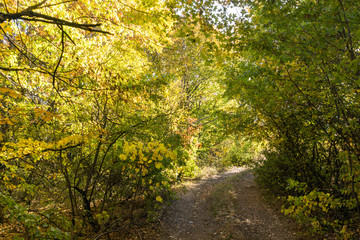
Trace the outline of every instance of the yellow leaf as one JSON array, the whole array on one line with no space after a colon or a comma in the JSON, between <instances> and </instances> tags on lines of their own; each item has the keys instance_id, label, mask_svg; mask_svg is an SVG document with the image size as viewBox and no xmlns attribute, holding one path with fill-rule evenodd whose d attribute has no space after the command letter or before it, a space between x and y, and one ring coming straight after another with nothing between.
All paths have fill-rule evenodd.
<instances>
[{"instance_id":1,"label":"yellow leaf","mask_svg":"<svg viewBox=\"0 0 360 240\"><path fill-rule=\"evenodd\" d=\"M17 98L21 96L17 91L9 88L4 87L0 87L0 93L3 94L7 94L13 98Z\"/></svg>"},{"instance_id":2,"label":"yellow leaf","mask_svg":"<svg viewBox=\"0 0 360 240\"><path fill-rule=\"evenodd\" d=\"M163 201L163 199L159 196L157 196L156 198L156 202L157 201L162 203Z\"/></svg>"},{"instance_id":3,"label":"yellow leaf","mask_svg":"<svg viewBox=\"0 0 360 240\"><path fill-rule=\"evenodd\" d=\"M52 116L46 115L41 118L46 122L50 121L52 118Z\"/></svg>"},{"instance_id":4,"label":"yellow leaf","mask_svg":"<svg viewBox=\"0 0 360 240\"><path fill-rule=\"evenodd\" d=\"M162 167L162 163L157 162L156 164L155 162L155 166L158 170L159 169Z\"/></svg>"}]
</instances>

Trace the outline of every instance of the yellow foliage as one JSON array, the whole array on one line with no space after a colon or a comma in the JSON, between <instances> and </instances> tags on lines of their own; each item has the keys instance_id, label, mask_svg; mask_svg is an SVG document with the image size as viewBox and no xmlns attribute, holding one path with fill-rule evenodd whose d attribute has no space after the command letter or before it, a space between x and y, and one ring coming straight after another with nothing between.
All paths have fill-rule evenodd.
<instances>
[{"instance_id":1,"label":"yellow foliage","mask_svg":"<svg viewBox=\"0 0 360 240\"><path fill-rule=\"evenodd\" d=\"M156 161L155 166L157 169L163 168L161 167L163 166L162 163L158 162L157 162Z\"/></svg>"},{"instance_id":2,"label":"yellow foliage","mask_svg":"<svg viewBox=\"0 0 360 240\"><path fill-rule=\"evenodd\" d=\"M162 200L161 196L157 196L156 198L156 202L157 201L162 203L163 202L163 198Z\"/></svg>"},{"instance_id":3,"label":"yellow foliage","mask_svg":"<svg viewBox=\"0 0 360 240\"><path fill-rule=\"evenodd\" d=\"M8 95L13 98L17 98L21 96L18 92L12 89L4 87L0 87L0 94L3 94Z\"/></svg>"}]
</instances>

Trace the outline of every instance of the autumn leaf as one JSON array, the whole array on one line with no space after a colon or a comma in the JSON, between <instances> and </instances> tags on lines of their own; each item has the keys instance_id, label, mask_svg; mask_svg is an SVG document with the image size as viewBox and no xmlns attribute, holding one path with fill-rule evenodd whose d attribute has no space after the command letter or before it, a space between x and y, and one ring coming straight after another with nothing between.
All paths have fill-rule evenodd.
<instances>
[{"instance_id":1,"label":"autumn leaf","mask_svg":"<svg viewBox=\"0 0 360 240\"><path fill-rule=\"evenodd\" d=\"M156 202L157 201L162 203L163 201L162 197L161 196L157 196L156 198Z\"/></svg>"}]
</instances>

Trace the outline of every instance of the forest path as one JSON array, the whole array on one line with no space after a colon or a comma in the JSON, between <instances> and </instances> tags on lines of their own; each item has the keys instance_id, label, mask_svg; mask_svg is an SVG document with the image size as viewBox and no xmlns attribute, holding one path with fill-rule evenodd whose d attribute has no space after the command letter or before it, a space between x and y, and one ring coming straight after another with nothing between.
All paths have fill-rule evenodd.
<instances>
[{"instance_id":1,"label":"forest path","mask_svg":"<svg viewBox=\"0 0 360 240\"><path fill-rule=\"evenodd\" d=\"M243 168L233 168L224 173L215 175L208 178L200 180L187 187L187 191L180 196L174 203L165 208L160 218L161 224L160 240L208 240L227 239L250 240L297 240L302 238L296 235L296 231L292 223L285 220L274 210L268 207L264 202L260 193L257 185L254 181L254 177L250 170Z\"/></svg>"}]
</instances>

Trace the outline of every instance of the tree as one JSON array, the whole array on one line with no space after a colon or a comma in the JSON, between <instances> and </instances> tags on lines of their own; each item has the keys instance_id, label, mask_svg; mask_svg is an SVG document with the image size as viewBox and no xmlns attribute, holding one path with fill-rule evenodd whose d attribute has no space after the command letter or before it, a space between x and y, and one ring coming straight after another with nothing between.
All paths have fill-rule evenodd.
<instances>
[{"instance_id":1,"label":"tree","mask_svg":"<svg viewBox=\"0 0 360 240\"><path fill-rule=\"evenodd\" d=\"M259 179L268 187L297 196L289 197L291 206L286 212L295 216L304 221L311 221L316 230L332 229L340 235L356 237L356 220L352 221L350 216L359 217L359 175L357 170L359 165L358 132L358 81L359 77L357 48L359 48L358 27L356 23L359 19L357 4L352 1L238 1L238 6L248 11L234 26L235 34L230 45L235 57L228 60L230 64L227 81L228 86L227 93L240 102L255 115L258 132L262 132L263 138L269 142L269 149L266 155L267 159L258 170ZM347 231L351 225L355 228ZM309 210L306 200L311 206Z\"/></svg>"},{"instance_id":2,"label":"tree","mask_svg":"<svg viewBox=\"0 0 360 240\"><path fill-rule=\"evenodd\" d=\"M126 2L102 1L100 5L90 1L76 1L62 2L44 1L40 3L6 1L0 6L1 36L1 59L0 70L2 87L0 91L1 96L0 139L2 151L0 155L1 175L2 221L19 226L19 235L32 238L71 238L83 233L83 227L89 225L94 232L99 232L114 222L121 224L119 217L126 216L120 204L132 204L146 196L153 205L162 198L156 194L167 188L170 176L166 170L171 168L176 154L160 143L152 142L150 138L144 138L139 132L144 131L146 126L161 118L152 107L153 102L148 93L153 82L147 78L151 71L151 64L148 60L148 53L161 50L170 39L168 35L173 22L172 13L164 1L140 2ZM152 143L145 154L134 142ZM148 181L143 183L137 174L140 169ZM156 160L144 163L144 157L156 156ZM134 159L123 152L133 152ZM161 84L154 88L159 92ZM132 142L126 144L126 139Z\"/></svg>"}]
</instances>

